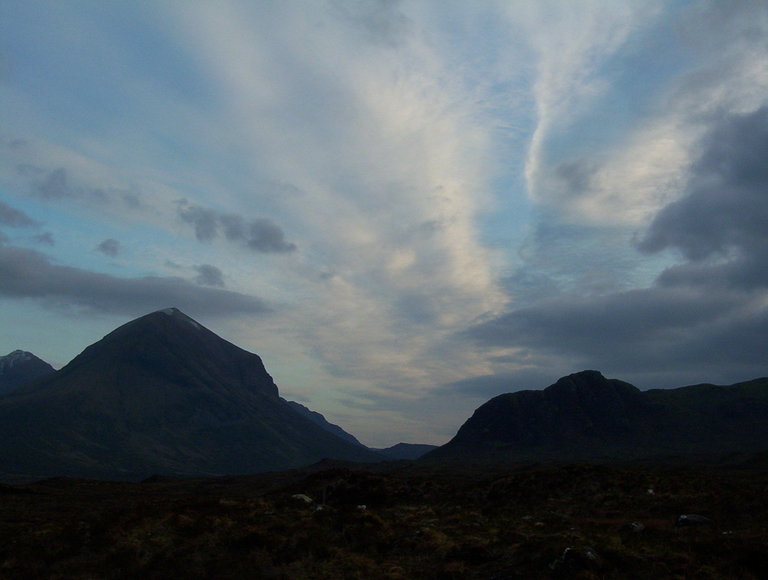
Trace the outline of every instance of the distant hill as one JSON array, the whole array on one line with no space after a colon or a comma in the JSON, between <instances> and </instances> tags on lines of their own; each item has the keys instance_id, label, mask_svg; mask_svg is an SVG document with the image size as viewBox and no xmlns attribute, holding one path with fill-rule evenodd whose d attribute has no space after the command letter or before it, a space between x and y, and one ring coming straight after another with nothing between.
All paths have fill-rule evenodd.
<instances>
[{"instance_id":1,"label":"distant hill","mask_svg":"<svg viewBox=\"0 0 768 580\"><path fill-rule=\"evenodd\" d=\"M615 379L606 379L600 372L589 370L567 376L541 391L523 391L497 396L478 408L450 442L425 456L429 460L461 460L503 462L557 460L631 459L649 457L755 452L768 449L768 377L727 386L705 384L672 389L658 389L642 392L631 384Z\"/></svg>"},{"instance_id":2,"label":"distant hill","mask_svg":"<svg viewBox=\"0 0 768 580\"><path fill-rule=\"evenodd\" d=\"M387 448L366 448L380 455L383 459L392 460L413 460L417 459L428 452L438 448L434 445L405 443L399 443ZM282 399L295 410L309 418L318 425L337 436L361 447L366 447L356 439L357 438L345 431L339 426L329 422L326 419L321 413L314 411L296 402Z\"/></svg>"},{"instance_id":3,"label":"distant hill","mask_svg":"<svg viewBox=\"0 0 768 580\"><path fill-rule=\"evenodd\" d=\"M373 450L383 455L389 459L396 460L414 460L419 458L431 451L437 449L437 446L425 444L399 443L395 445L387 448Z\"/></svg>"},{"instance_id":4,"label":"distant hill","mask_svg":"<svg viewBox=\"0 0 768 580\"><path fill-rule=\"evenodd\" d=\"M376 454L333 435L287 405L279 398L278 389L259 357L224 340L178 310L171 308L146 315L122 326L89 347L54 375L23 386L0 399L0 474L7 479L31 479L50 476L71 476L105 479L137 479L153 474L188 476L253 473L304 466L328 457L361 462L381 460Z\"/></svg>"},{"instance_id":5,"label":"distant hill","mask_svg":"<svg viewBox=\"0 0 768 580\"><path fill-rule=\"evenodd\" d=\"M0 395L8 393L32 381L55 373L55 369L48 363L29 352L20 350L15 350L7 355L0 357Z\"/></svg>"}]
</instances>

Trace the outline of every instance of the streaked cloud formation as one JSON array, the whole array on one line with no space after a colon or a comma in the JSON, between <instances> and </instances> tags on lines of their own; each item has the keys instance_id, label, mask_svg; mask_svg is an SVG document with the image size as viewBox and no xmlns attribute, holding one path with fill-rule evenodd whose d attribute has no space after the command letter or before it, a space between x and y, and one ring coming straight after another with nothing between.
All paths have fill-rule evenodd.
<instances>
[{"instance_id":1,"label":"streaked cloud formation","mask_svg":"<svg viewBox=\"0 0 768 580\"><path fill-rule=\"evenodd\" d=\"M648 388L706 381L730 382L767 374L759 352L768 317L766 250L768 175L761 155L768 143L768 6L761 2L603 0L477 3L394 1L108 3L96 11L77 4L6 2L0 10L5 65L0 94L10 113L0 135L0 322L23 330L0 338L6 351L24 347L49 360L65 362L110 328L153 309L177 306L226 338L261 355L286 397L299 399L375 446L406 440L443 443L480 402L499 392L546 386L562 375L590 367ZM79 341L39 339L50 352L36 351L34 330L66 321Z\"/></svg>"}]
</instances>

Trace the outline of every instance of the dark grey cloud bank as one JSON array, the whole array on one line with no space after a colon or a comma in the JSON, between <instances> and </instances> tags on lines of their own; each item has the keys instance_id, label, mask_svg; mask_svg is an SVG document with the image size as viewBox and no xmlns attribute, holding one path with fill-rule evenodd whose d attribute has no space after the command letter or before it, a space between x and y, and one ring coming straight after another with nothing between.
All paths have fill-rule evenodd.
<instances>
[{"instance_id":1,"label":"dark grey cloud bank","mask_svg":"<svg viewBox=\"0 0 768 580\"><path fill-rule=\"evenodd\" d=\"M725 116L712 120L711 129L701 144L701 152L683 196L660 211L636 244L638 250L648 255L674 251L683 262L664 270L650 287L604 294L580 295L551 293L548 297L481 322L464 333L481 345L517 348L516 362L537 369L551 369L553 377L585 368L596 368L644 387L675 386L703 381L730 382L768 374L765 349L768 332L768 119L768 107L750 114ZM531 371L501 373L470 379L446 387L454 392L485 395L525 388L546 386L548 382L531 386Z\"/></svg>"},{"instance_id":2,"label":"dark grey cloud bank","mask_svg":"<svg viewBox=\"0 0 768 580\"><path fill-rule=\"evenodd\" d=\"M178 208L178 215L184 223L191 225L194 229L196 238L202 242L209 242L221 236L228 241L242 246L254 251L266 253L288 253L297 250L296 245L285 240L285 235L282 229L268 219L262 218L247 220L238 215L219 212L213 209L181 202Z\"/></svg>"},{"instance_id":3,"label":"dark grey cloud bank","mask_svg":"<svg viewBox=\"0 0 768 580\"><path fill-rule=\"evenodd\" d=\"M170 305L174 305L195 315L265 314L270 310L266 303L259 298L225 290L202 287L181 278L152 276L133 278L120 278L67 266L55 265L42 253L29 249L0 245L0 297L36 299L51 307L77 307L99 312L134 316Z\"/></svg>"},{"instance_id":4,"label":"dark grey cloud bank","mask_svg":"<svg viewBox=\"0 0 768 580\"><path fill-rule=\"evenodd\" d=\"M694 167L694 175L684 197L666 207L658 214L638 246L641 251L652 253L667 249L679 250L691 264L703 264L713 259L722 261L719 265L741 265L745 272L738 278L738 282L765 287L767 279L761 276L751 279L758 265L764 266L768 248L768 108L763 108L753 114L722 118L705 140L703 153Z\"/></svg>"}]
</instances>

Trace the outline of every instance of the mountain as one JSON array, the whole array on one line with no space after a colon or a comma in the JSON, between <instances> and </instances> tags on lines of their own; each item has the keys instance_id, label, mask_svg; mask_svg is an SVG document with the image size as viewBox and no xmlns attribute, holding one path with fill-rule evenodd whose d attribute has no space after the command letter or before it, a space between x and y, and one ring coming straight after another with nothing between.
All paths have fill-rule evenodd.
<instances>
[{"instance_id":1,"label":"mountain","mask_svg":"<svg viewBox=\"0 0 768 580\"><path fill-rule=\"evenodd\" d=\"M415 460L438 447L434 445L403 443L402 442L387 448L373 450L392 460Z\"/></svg>"},{"instance_id":2,"label":"mountain","mask_svg":"<svg viewBox=\"0 0 768 580\"><path fill-rule=\"evenodd\" d=\"M8 393L36 379L55 373L55 369L51 365L29 352L20 350L16 350L0 358L0 395Z\"/></svg>"},{"instance_id":3,"label":"mountain","mask_svg":"<svg viewBox=\"0 0 768 580\"><path fill-rule=\"evenodd\" d=\"M31 479L47 476L72 476L105 479L137 479L153 474L184 476L254 473L306 465L328 457L353 461L376 461L380 458L368 450L342 440L290 408L279 398L278 389L259 357L224 340L174 307L144 316L123 325L89 347L53 376L29 384L0 399L0 471L6 478Z\"/></svg>"},{"instance_id":4,"label":"mountain","mask_svg":"<svg viewBox=\"0 0 768 580\"><path fill-rule=\"evenodd\" d=\"M325 430L348 442L361 447L366 447L358 441L356 437L346 431L339 426L328 421L321 413L314 411L299 403L280 398L280 399L295 411L309 419Z\"/></svg>"},{"instance_id":5,"label":"mountain","mask_svg":"<svg viewBox=\"0 0 768 580\"><path fill-rule=\"evenodd\" d=\"M451 441L424 457L430 460L446 459L502 462L560 460L634 459L678 455L706 455L736 452L754 452L768 449L768 377L729 386L703 384L673 389L658 389L642 392L631 384L615 379L607 379L597 371L589 370L567 376L541 391L523 391L497 396L478 408Z\"/></svg>"},{"instance_id":6,"label":"mountain","mask_svg":"<svg viewBox=\"0 0 768 580\"><path fill-rule=\"evenodd\" d=\"M438 448L434 445L403 443L399 443L387 448L366 448L382 456L382 459L393 460L413 460L417 459L428 452ZM339 426L329 422L322 414L312 410L301 404L296 402L283 399L283 401L296 411L302 414L326 430L349 442L360 446L365 447L357 438L345 431Z\"/></svg>"}]
</instances>

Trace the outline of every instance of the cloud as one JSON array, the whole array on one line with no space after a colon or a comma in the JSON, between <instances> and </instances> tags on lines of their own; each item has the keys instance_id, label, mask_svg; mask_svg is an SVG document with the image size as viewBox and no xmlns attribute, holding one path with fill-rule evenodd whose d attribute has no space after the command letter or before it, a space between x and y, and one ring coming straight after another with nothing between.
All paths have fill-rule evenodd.
<instances>
[{"instance_id":1,"label":"cloud","mask_svg":"<svg viewBox=\"0 0 768 580\"><path fill-rule=\"evenodd\" d=\"M0 175L15 193L27 195L63 208L83 210L94 210L102 214L107 210L123 217L141 215L145 206L142 189L131 179L126 180L119 166L99 162L97 156L84 154L75 146L67 148L40 139L30 139L6 142L0 167ZM157 187L152 191L154 200L162 199L161 189Z\"/></svg>"},{"instance_id":2,"label":"cloud","mask_svg":"<svg viewBox=\"0 0 768 580\"><path fill-rule=\"evenodd\" d=\"M58 168L48 173L42 182L38 184L35 190L39 195L46 199L60 199L74 196L74 192L72 191L68 182L67 171L63 168Z\"/></svg>"},{"instance_id":3,"label":"cloud","mask_svg":"<svg viewBox=\"0 0 768 580\"><path fill-rule=\"evenodd\" d=\"M337 1L331 3L331 9L337 12L341 18L347 20L356 28L360 30L368 41L394 47L400 45L406 41L407 37L412 31L413 22L405 16L398 6L399 2L390 0L374 0L369 2L351 2Z\"/></svg>"},{"instance_id":4,"label":"cloud","mask_svg":"<svg viewBox=\"0 0 768 580\"><path fill-rule=\"evenodd\" d=\"M107 256L112 257L116 257L121 251L121 246L119 241L111 238L101 241L95 249L100 252Z\"/></svg>"},{"instance_id":5,"label":"cloud","mask_svg":"<svg viewBox=\"0 0 768 580\"><path fill-rule=\"evenodd\" d=\"M198 206L179 205L178 215L184 222L193 226L195 231L195 235L198 240L202 242L209 242L217 237L219 225L218 220L219 218L218 213L211 209Z\"/></svg>"},{"instance_id":6,"label":"cloud","mask_svg":"<svg viewBox=\"0 0 768 580\"><path fill-rule=\"evenodd\" d=\"M737 299L677 289L649 288L587 298L564 297L542 301L532 306L515 310L478 324L467 333L489 345L514 345L564 355L571 353L584 357L597 357L607 360L615 359L622 352L622 363L633 357L643 357L644 353L657 347L665 349L683 333L711 323L724 314L741 307L741 302Z\"/></svg>"},{"instance_id":7,"label":"cloud","mask_svg":"<svg viewBox=\"0 0 768 580\"><path fill-rule=\"evenodd\" d=\"M47 201L57 201L61 202L74 200L99 207L116 204L121 204L135 208L140 204L135 192L125 191L109 191L103 188L85 186L73 183L71 176L71 170L61 167L45 172L40 169L27 166L16 170L22 175L26 174L33 175L43 173L42 179L33 180L32 192L35 196Z\"/></svg>"},{"instance_id":8,"label":"cloud","mask_svg":"<svg viewBox=\"0 0 768 580\"><path fill-rule=\"evenodd\" d=\"M221 235L228 241L238 244L254 251L266 253L288 253L293 252L297 249L295 244L286 242L284 232L270 220L262 218L247 220L238 215L222 213L212 209L183 202L179 204L178 214L182 221L194 227L196 238L202 242L209 242Z\"/></svg>"},{"instance_id":9,"label":"cloud","mask_svg":"<svg viewBox=\"0 0 768 580\"><path fill-rule=\"evenodd\" d=\"M44 232L44 233L34 236L33 239L35 242L49 246L55 246L55 241L52 233L48 232Z\"/></svg>"},{"instance_id":10,"label":"cloud","mask_svg":"<svg viewBox=\"0 0 768 580\"><path fill-rule=\"evenodd\" d=\"M545 202L551 194L548 178L551 142L558 133L563 133L606 93L609 86L609 78L604 68L607 62L650 22L656 17L660 6L659 2L636 3L625 1L591 2L575 5L552 2L541 2L522 9L514 4L509 10L511 23L521 26L531 46L536 60L536 77L533 87L536 121L529 143L525 164L525 175L530 197Z\"/></svg>"},{"instance_id":11,"label":"cloud","mask_svg":"<svg viewBox=\"0 0 768 580\"><path fill-rule=\"evenodd\" d=\"M767 266L768 242L766 231L768 224L768 166L764 155L768 148L768 105L748 114L727 115L717 119L701 144L703 152L692 168L693 175L682 197L664 208L654 219L638 246L644 252L653 253L672 248L680 251L688 261L697 262L713 258L744 262L744 266Z\"/></svg>"},{"instance_id":12,"label":"cloud","mask_svg":"<svg viewBox=\"0 0 768 580\"><path fill-rule=\"evenodd\" d=\"M751 342L761 330L768 331L768 317L762 301L723 293L713 295L704 289L699 291L655 287L601 297L547 300L533 306L513 311L476 325L466 335L487 347L502 347L515 349L519 363L542 368L559 368L562 375L575 369L596 368L631 378L636 376L645 386L671 386L678 380L693 382L704 380L731 379L735 372L741 379L745 373L755 372L755 376L765 372L764 357Z\"/></svg>"},{"instance_id":13,"label":"cloud","mask_svg":"<svg viewBox=\"0 0 768 580\"><path fill-rule=\"evenodd\" d=\"M676 251L685 262L666 267L649 287L591 295L563 291L519 305L516 309L483 320L466 331L465 335L484 347L513 350L519 366L558 366L566 372L575 368L597 368L646 382L646 386L666 386L703 380L727 382L766 374L760 336L768 334L768 188L768 172L763 155L768 148L768 106L743 114L722 114L710 119L709 128L697 144L698 155L691 165L691 175L678 199L660 209L636 245L645 254L657 254L665 250ZM495 383L496 377L477 377L479 391ZM458 391L471 389L468 382L455 385ZM501 366L498 375L514 373Z\"/></svg>"},{"instance_id":14,"label":"cloud","mask_svg":"<svg viewBox=\"0 0 768 580\"><path fill-rule=\"evenodd\" d=\"M543 27L535 18L534 47L539 36L547 41L539 51L535 91L537 124L530 143L526 165L527 186L537 201L559 211L563 220L579 223L606 224L644 229L662 207L677 199L691 175L691 165L698 158L697 146L716 115L747 114L764 105L768 80L768 4L746 0L727 3L705 0L679 8L663 2L633 3L611 2L604 18L597 2L586 3L581 15L557 8L553 28ZM546 1L535 14L546 14Z\"/></svg>"},{"instance_id":15,"label":"cloud","mask_svg":"<svg viewBox=\"0 0 768 580\"><path fill-rule=\"evenodd\" d=\"M22 2L9 41L28 57L29 75L42 82L11 86L10 147L0 158L0 187L10 195L29 196L64 242L40 268L52 293L39 300L77 301L77 292L53 285L60 273L116 293L153 288L166 299L174 288L223 298L222 283L247 295L263 296L286 305L272 320L268 339L243 320L242 341L269 350L294 384L321 399L331 382L341 397L358 401L364 392L393 411L378 426L382 431L406 413L425 431L408 405L438 384L469 394L476 380L479 392L543 386L576 369L617 364L648 377L654 362L665 376L692 376L696 357L720 344L722 353L741 347L733 360L755 359L737 336L756 336L761 327L763 277L757 234L746 233L738 207L718 198L724 215L714 216L702 194L706 179L694 180L703 136L716 118L753 112L766 96L764 3L609 0L459 3L318 1L274 3L221 0L215 3L134 3L118 10L30 12ZM89 278L94 272L59 270L57 264L93 259L92 247L116 230L133 254L120 265L135 278ZM697 212L719 232L708 241L684 218ZM446 419L425 402L417 411L436 424ZM165 263L170 278L148 279L137 277ZM283 258L242 260L243 250Z\"/></svg>"},{"instance_id":16,"label":"cloud","mask_svg":"<svg viewBox=\"0 0 768 580\"><path fill-rule=\"evenodd\" d=\"M271 310L263 300L239 293L217 289L203 288L180 278L148 276L137 278L119 278L105 274L87 271L79 268L52 264L46 256L33 250L9 246L0 246L0 296L8 298L23 298L39 300L48 305L58 307L76 307L99 312L133 316L172 304L186 311L200 315L265 314Z\"/></svg>"},{"instance_id":17,"label":"cloud","mask_svg":"<svg viewBox=\"0 0 768 580\"><path fill-rule=\"evenodd\" d=\"M217 87L222 126L233 128L226 141L243 156L235 167L249 184L291 183L291 195L269 195L253 185L246 192L229 189L213 204L189 196L179 220L202 241L231 242L242 247L251 236L248 227L254 214L268 216L289 234L280 239L280 245L292 242L302 251L272 267L280 270L276 279L255 271L250 283L279 291L279 300L291 300L296 307L286 314L280 335L290 334L336 387L349 393L376 392L396 399L404 395L390 385L408 385L410 393L425 392L436 382L453 380L476 370L477 357L458 346L442 344L455 324L463 324L506 300L496 282L491 253L483 243L478 222L490 205L495 126L485 126L476 85L462 77L471 68L460 62L461 50L452 36L427 32L435 17L449 16L460 30L466 22L437 8L410 4L319 2L310 8L287 2L277 14L268 4L224 2L218 7L198 3L193 9L169 14L169 28L180 33L180 44L196 51L195 67ZM320 391L325 379L313 377L310 381ZM235 264L227 265L226 272L236 278ZM232 182L229 172L221 174L222 183ZM220 257L200 261L221 265ZM485 34L471 26L471 35Z\"/></svg>"},{"instance_id":18,"label":"cloud","mask_svg":"<svg viewBox=\"0 0 768 580\"><path fill-rule=\"evenodd\" d=\"M457 396L480 399L484 401L500 394L524 390L545 388L554 382L560 376L550 369L542 368L524 368L514 371L506 371L478 376L469 377L440 386L433 391L432 395Z\"/></svg>"},{"instance_id":19,"label":"cloud","mask_svg":"<svg viewBox=\"0 0 768 580\"><path fill-rule=\"evenodd\" d=\"M199 273L195 280L198 284L206 286L223 287L225 286L222 270L212 265L204 264L203 265L195 266L195 270Z\"/></svg>"},{"instance_id":20,"label":"cloud","mask_svg":"<svg viewBox=\"0 0 768 580\"><path fill-rule=\"evenodd\" d=\"M10 227L36 227L40 225L40 223L34 220L22 211L14 208L0 200L0 225Z\"/></svg>"}]
</instances>

